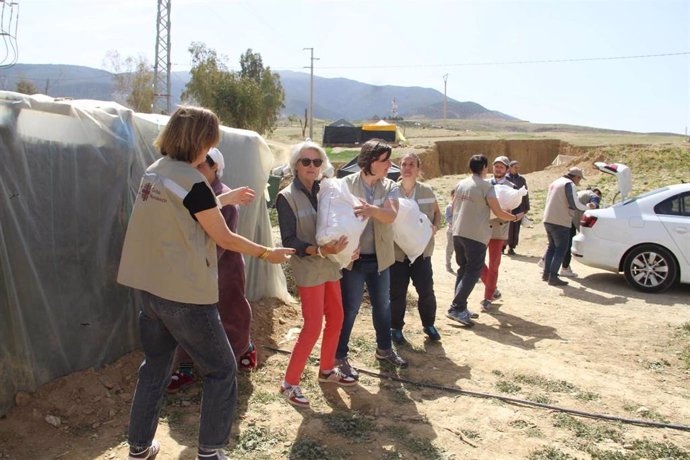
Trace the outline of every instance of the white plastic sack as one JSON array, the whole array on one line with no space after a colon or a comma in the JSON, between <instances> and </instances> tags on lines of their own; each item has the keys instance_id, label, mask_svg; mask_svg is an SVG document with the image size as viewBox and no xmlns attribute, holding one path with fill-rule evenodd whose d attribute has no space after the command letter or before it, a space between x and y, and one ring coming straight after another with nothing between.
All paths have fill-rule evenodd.
<instances>
[{"instance_id":1,"label":"white plastic sack","mask_svg":"<svg viewBox=\"0 0 690 460\"><path fill-rule=\"evenodd\" d=\"M392 225L395 243L402 249L412 264L416 258L422 255L432 236L433 231L431 222L425 214L421 212L416 201L412 199L402 198L398 200L399 204L398 214Z\"/></svg>"},{"instance_id":2,"label":"white plastic sack","mask_svg":"<svg viewBox=\"0 0 690 460\"><path fill-rule=\"evenodd\" d=\"M495 193L501 208L509 212L520 206L523 196L527 195L528 192L525 186L515 190L512 186L502 184L494 185Z\"/></svg>"},{"instance_id":3,"label":"white plastic sack","mask_svg":"<svg viewBox=\"0 0 690 460\"><path fill-rule=\"evenodd\" d=\"M367 219L361 219L355 216L353 207L360 204L356 197L351 193L343 180L334 178L335 179L323 179L320 183L320 190L318 195L317 228L316 239L318 245L324 245L338 239L343 235L347 237L348 242L344 250L337 254L331 254L327 256L339 264L340 268L347 267L350 263L353 255L359 246L359 240L366 226Z\"/></svg>"}]
</instances>

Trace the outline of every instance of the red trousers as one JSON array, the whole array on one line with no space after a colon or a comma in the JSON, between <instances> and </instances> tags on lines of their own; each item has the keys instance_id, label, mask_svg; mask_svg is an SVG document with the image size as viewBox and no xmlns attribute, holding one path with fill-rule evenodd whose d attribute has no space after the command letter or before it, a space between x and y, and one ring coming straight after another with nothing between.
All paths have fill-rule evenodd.
<instances>
[{"instance_id":1,"label":"red trousers","mask_svg":"<svg viewBox=\"0 0 690 460\"><path fill-rule=\"evenodd\" d=\"M484 286L484 299L488 301L492 299L497 286L498 272L501 260L503 245L505 244L505 240L490 239L488 245L487 252L489 259L488 268L486 264L485 264L482 270L480 277Z\"/></svg>"},{"instance_id":2,"label":"red trousers","mask_svg":"<svg viewBox=\"0 0 690 460\"><path fill-rule=\"evenodd\" d=\"M291 385L299 385L308 358L322 331L323 319L325 315L325 325L321 344L320 361L320 370L328 371L334 368L336 350L343 321L343 308L340 281L330 281L314 287L297 287L301 301L303 320L303 326L290 357L284 380Z\"/></svg>"}]
</instances>

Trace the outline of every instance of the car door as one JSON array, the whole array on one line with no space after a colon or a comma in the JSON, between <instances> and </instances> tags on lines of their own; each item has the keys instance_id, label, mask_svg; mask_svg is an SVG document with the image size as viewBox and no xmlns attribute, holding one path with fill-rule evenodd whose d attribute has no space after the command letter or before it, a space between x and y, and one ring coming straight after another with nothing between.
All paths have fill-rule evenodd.
<instances>
[{"instance_id":1,"label":"car door","mask_svg":"<svg viewBox=\"0 0 690 460\"><path fill-rule=\"evenodd\" d=\"M690 192L685 192L666 199L655 206L654 210L657 215L675 244L674 252L679 260L683 258L686 265L690 264Z\"/></svg>"}]
</instances>

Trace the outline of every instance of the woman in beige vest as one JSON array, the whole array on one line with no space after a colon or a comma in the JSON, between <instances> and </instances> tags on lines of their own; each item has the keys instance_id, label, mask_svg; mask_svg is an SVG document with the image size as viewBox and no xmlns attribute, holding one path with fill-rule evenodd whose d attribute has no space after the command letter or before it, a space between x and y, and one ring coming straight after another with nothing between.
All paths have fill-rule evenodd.
<instances>
[{"instance_id":1,"label":"woman in beige vest","mask_svg":"<svg viewBox=\"0 0 690 460\"><path fill-rule=\"evenodd\" d=\"M417 307L422 324L424 333L433 341L439 341L441 337L435 326L435 320L437 304L433 286L433 272L431 260L434 246L434 236L440 224L441 212L436 197L432 188L417 181L420 171L421 161L415 153L408 153L402 157L400 161L401 179L398 183L400 190L400 199L411 199L416 201L420 209L429 219L433 227L432 236L423 253L412 264L399 246L395 245L395 263L390 267L391 286L390 290L391 304L391 339L397 344L404 344L406 340L402 332L406 308L407 290L411 279L418 295L418 302Z\"/></svg>"},{"instance_id":2,"label":"woman in beige vest","mask_svg":"<svg viewBox=\"0 0 690 460\"><path fill-rule=\"evenodd\" d=\"M294 346L280 391L291 404L300 407L308 406L309 402L300 389L299 384L308 358L323 329L318 380L322 382L348 386L356 384L356 380L341 373L334 365L336 348L343 320L343 310L340 286L341 273L338 264L325 256L340 253L346 246L348 240L344 237L325 245L318 245L316 241L317 214L319 183L324 170L331 167L325 152L318 144L309 140L294 146L290 159L290 165L294 178L292 184L281 191L275 201L283 246L295 249L295 255L290 261L302 306L303 327ZM323 328L324 316L326 324Z\"/></svg>"},{"instance_id":3,"label":"woman in beige vest","mask_svg":"<svg viewBox=\"0 0 690 460\"><path fill-rule=\"evenodd\" d=\"M137 289L141 303L139 322L141 342L145 353L132 403L128 433L129 459L147 459L155 457L160 449L159 443L153 439L178 344L191 355L203 379L203 396L198 441L198 458L219 460L227 458L221 451L228 443L237 399L236 362L218 313L218 279L216 246L277 263L285 262L294 250L261 246L229 230L219 208L237 200L236 191L216 195L196 167L203 162L209 149L217 145L220 139L219 120L213 112L202 108L180 107L171 117L154 144L163 156L147 168L140 184L126 233L118 275L118 283Z\"/></svg>"},{"instance_id":4,"label":"woman in beige vest","mask_svg":"<svg viewBox=\"0 0 690 460\"><path fill-rule=\"evenodd\" d=\"M366 285L372 307L372 320L376 335L377 348L375 354L376 359L401 368L407 367L408 363L393 349L390 333L391 316L390 303L390 267L394 262L392 223L397 215L399 189L396 183L387 177L391 162L392 147L381 139L370 139L363 144L357 159L357 164L362 171L348 176L343 179L353 195L359 199L360 205L354 208L355 216L369 219L360 239L360 258L344 270L341 285L344 313L343 325L336 353L336 363L344 374L358 379L358 372L349 362L349 340L363 298L364 286Z\"/></svg>"}]
</instances>

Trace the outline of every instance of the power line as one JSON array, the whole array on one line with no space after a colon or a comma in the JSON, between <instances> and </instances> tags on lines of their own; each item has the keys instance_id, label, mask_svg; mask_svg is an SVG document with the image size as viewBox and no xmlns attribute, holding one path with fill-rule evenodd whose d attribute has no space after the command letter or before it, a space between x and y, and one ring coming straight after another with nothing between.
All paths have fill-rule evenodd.
<instances>
[{"instance_id":1,"label":"power line","mask_svg":"<svg viewBox=\"0 0 690 460\"><path fill-rule=\"evenodd\" d=\"M661 57L666 57L685 56L690 55L690 51L683 51L681 52L638 55L599 57L573 58L547 59L535 60L503 61L472 62L449 64L413 64L358 66L319 66L319 69L379 69L422 68L451 67L474 66L520 65L533 64L545 64L575 62L600 61L620 60L641 59Z\"/></svg>"}]
</instances>

